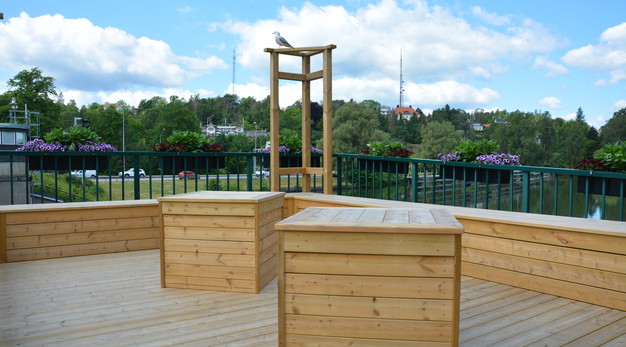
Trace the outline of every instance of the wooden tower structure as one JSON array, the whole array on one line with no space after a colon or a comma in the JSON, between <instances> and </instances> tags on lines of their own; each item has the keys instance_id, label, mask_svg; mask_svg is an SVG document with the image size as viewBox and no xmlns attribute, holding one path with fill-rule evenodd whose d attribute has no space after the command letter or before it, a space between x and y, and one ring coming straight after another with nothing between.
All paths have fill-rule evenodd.
<instances>
[{"instance_id":1,"label":"wooden tower structure","mask_svg":"<svg viewBox=\"0 0 626 347\"><path fill-rule=\"evenodd\" d=\"M280 174L302 174L302 192L311 192L311 174L323 175L323 194L332 194L332 60L332 51L337 46L332 44L320 47L272 48L267 48L263 51L270 53L270 165L271 191L279 191ZM279 79L302 81L302 167L281 168L279 164ZM310 87L311 81L323 78L323 160L320 168L311 167L311 124ZM302 63L302 73L279 72L279 58L281 54L301 57ZM322 53L323 57L322 70L311 72L311 57Z\"/></svg>"}]
</instances>

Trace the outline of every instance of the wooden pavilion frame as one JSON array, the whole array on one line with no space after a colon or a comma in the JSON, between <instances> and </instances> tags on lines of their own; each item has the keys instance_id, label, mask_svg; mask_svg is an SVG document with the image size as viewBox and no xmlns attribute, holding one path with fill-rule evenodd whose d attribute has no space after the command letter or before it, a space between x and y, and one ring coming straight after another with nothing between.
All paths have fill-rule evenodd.
<instances>
[{"instance_id":1,"label":"wooden pavilion frame","mask_svg":"<svg viewBox=\"0 0 626 347\"><path fill-rule=\"evenodd\" d=\"M270 53L270 141L271 145L270 150L271 191L279 191L280 174L302 174L302 192L310 192L311 182L311 175L316 174L325 177L323 181L323 194L332 194L332 51L337 46L332 44L321 47L311 47L281 48L277 49L267 48L263 51ZM302 167L281 168L279 164L279 79L302 81ZM311 167L311 119L310 96L310 83L314 80L323 78L323 160L320 168ZM279 72L279 54L298 56L302 58L302 73ZM323 63L322 70L311 72L311 57L323 53Z\"/></svg>"}]
</instances>

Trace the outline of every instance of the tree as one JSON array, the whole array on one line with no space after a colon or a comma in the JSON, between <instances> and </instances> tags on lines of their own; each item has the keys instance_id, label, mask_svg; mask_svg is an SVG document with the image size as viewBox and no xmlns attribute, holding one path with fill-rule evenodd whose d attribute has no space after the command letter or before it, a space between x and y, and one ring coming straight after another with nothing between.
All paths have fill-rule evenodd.
<instances>
[{"instance_id":1,"label":"tree","mask_svg":"<svg viewBox=\"0 0 626 347\"><path fill-rule=\"evenodd\" d=\"M577 111L575 120L580 123L586 124L585 117L583 113L583 111L581 107L579 107Z\"/></svg>"},{"instance_id":2,"label":"tree","mask_svg":"<svg viewBox=\"0 0 626 347\"><path fill-rule=\"evenodd\" d=\"M42 70L38 68L33 68L30 70L22 70L6 83L10 90L8 93L15 97L18 105L27 105L29 111L40 112L40 133L44 134L55 128L63 127L63 123L60 117L61 105L57 104L53 98L57 96L54 83L54 79L51 77L43 76Z\"/></svg>"},{"instance_id":3,"label":"tree","mask_svg":"<svg viewBox=\"0 0 626 347\"><path fill-rule=\"evenodd\" d=\"M562 127L558 131L558 138L559 148L558 150L560 157L564 159L565 163L563 163L569 167L573 167L580 161L586 158L586 154L587 150L586 146L588 130L586 124L581 123L577 120L571 120L564 123Z\"/></svg>"},{"instance_id":4,"label":"tree","mask_svg":"<svg viewBox=\"0 0 626 347\"><path fill-rule=\"evenodd\" d=\"M333 127L333 151L337 153L358 153L359 150L365 147L372 141L387 141L390 135L378 129L378 112L359 103L349 102L344 105L334 112Z\"/></svg>"},{"instance_id":5,"label":"tree","mask_svg":"<svg viewBox=\"0 0 626 347\"><path fill-rule=\"evenodd\" d=\"M608 143L612 143L619 140L626 141L626 108L622 108L614 113L612 118L603 126L600 129L600 145L603 146Z\"/></svg>"},{"instance_id":6,"label":"tree","mask_svg":"<svg viewBox=\"0 0 626 347\"><path fill-rule=\"evenodd\" d=\"M438 153L451 153L459 142L460 142L463 134L463 130L455 130L453 123L446 121L440 122L436 121L432 121L421 130L422 145L420 149L420 156L427 159L432 158L436 158Z\"/></svg>"}]
</instances>

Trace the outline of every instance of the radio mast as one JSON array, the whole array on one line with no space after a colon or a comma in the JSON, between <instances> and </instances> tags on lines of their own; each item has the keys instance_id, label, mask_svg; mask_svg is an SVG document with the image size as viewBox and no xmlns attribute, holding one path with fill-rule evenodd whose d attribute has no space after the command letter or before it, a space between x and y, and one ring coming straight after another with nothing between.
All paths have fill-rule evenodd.
<instances>
[{"instance_id":1,"label":"radio mast","mask_svg":"<svg viewBox=\"0 0 626 347\"><path fill-rule=\"evenodd\" d=\"M404 81L403 80L403 73L402 68L403 70L402 63L402 50L401 48L400 55L400 72L399 91L399 107L403 107L403 94L404 90L403 85Z\"/></svg>"}]
</instances>

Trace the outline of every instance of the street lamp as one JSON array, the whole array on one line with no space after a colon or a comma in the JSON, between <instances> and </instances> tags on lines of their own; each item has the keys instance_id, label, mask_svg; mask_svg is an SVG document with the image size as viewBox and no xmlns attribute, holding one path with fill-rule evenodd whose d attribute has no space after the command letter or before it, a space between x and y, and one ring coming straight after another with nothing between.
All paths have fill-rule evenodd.
<instances>
[{"instance_id":1,"label":"street lamp","mask_svg":"<svg viewBox=\"0 0 626 347\"><path fill-rule=\"evenodd\" d=\"M159 143L163 142L162 141L162 135L165 130L165 128L163 128L160 134L159 139Z\"/></svg>"}]
</instances>

